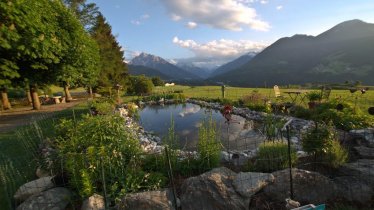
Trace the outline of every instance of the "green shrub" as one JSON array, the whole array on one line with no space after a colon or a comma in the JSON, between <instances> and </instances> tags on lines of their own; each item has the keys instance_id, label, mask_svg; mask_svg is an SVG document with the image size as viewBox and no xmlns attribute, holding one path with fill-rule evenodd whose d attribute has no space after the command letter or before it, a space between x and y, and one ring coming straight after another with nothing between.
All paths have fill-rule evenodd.
<instances>
[{"instance_id":1,"label":"green shrub","mask_svg":"<svg viewBox=\"0 0 374 210\"><path fill-rule=\"evenodd\" d=\"M263 128L263 132L268 140L274 140L280 137L281 137L281 128L284 126L285 122L284 120L277 118L273 115L267 115L265 119L264 118Z\"/></svg>"},{"instance_id":2,"label":"green shrub","mask_svg":"<svg viewBox=\"0 0 374 210\"><path fill-rule=\"evenodd\" d=\"M331 167L336 168L337 168L347 162L348 158L348 153L346 149L340 144L338 140L332 140L327 150L324 158Z\"/></svg>"},{"instance_id":3,"label":"green shrub","mask_svg":"<svg viewBox=\"0 0 374 210\"><path fill-rule=\"evenodd\" d=\"M112 99L106 98L105 99L95 100L89 103L89 105L90 109L98 114L110 114L114 112L115 107L114 102Z\"/></svg>"},{"instance_id":4,"label":"green shrub","mask_svg":"<svg viewBox=\"0 0 374 210\"><path fill-rule=\"evenodd\" d=\"M140 155L140 149L139 142L129 129L124 126L124 119L116 115L101 115L96 117L84 116L80 121L64 120L57 127L58 131L57 144L60 155L63 161L65 170L70 174L70 185L77 190L82 197L89 196L94 192L100 192L104 186L101 185L111 186L115 183L119 183L121 189L125 187L122 182L128 179L128 171L133 168L134 164L129 168L129 163Z\"/></svg>"},{"instance_id":5,"label":"green shrub","mask_svg":"<svg viewBox=\"0 0 374 210\"><path fill-rule=\"evenodd\" d=\"M306 98L310 101L317 101L321 100L322 97L321 92L317 91L314 91L310 92L306 94Z\"/></svg>"},{"instance_id":6,"label":"green shrub","mask_svg":"<svg viewBox=\"0 0 374 210\"><path fill-rule=\"evenodd\" d=\"M302 140L302 145L304 150L310 154L314 154L315 160L320 159L324 162L332 167L336 168L343 164L347 161L348 157L348 152L342 147L337 139L337 135L335 131L331 125L326 126L324 125L317 125L316 123L316 127L311 130L310 132L306 133Z\"/></svg>"},{"instance_id":7,"label":"green shrub","mask_svg":"<svg viewBox=\"0 0 374 210\"><path fill-rule=\"evenodd\" d=\"M275 142L268 142L262 143L259 147L259 148L255 163L253 168L257 171L264 172L271 172L284 169L289 167L288 152L288 146L287 142L277 141ZM297 160L296 151L292 147L291 152L291 163L293 166L296 162Z\"/></svg>"},{"instance_id":8,"label":"green shrub","mask_svg":"<svg viewBox=\"0 0 374 210\"><path fill-rule=\"evenodd\" d=\"M331 102L323 103L316 107L316 109L312 111L311 119L321 122L328 123L331 121L337 128L342 129L348 131L354 129L359 129L366 128L374 126L374 116L365 115L361 110L349 103L341 102L337 100L332 100ZM337 110L338 103L343 109L341 110Z\"/></svg>"},{"instance_id":9,"label":"green shrub","mask_svg":"<svg viewBox=\"0 0 374 210\"><path fill-rule=\"evenodd\" d=\"M219 138L219 134L217 133L217 129L215 121L213 120L211 116L207 119L204 119L202 123L201 127L199 127L198 136L199 137L198 142L197 150L199 155L199 159L204 170L205 169L210 169L218 166L219 165L220 157L221 146Z\"/></svg>"},{"instance_id":10,"label":"green shrub","mask_svg":"<svg viewBox=\"0 0 374 210\"><path fill-rule=\"evenodd\" d=\"M311 119L312 115L312 114L311 110L305 108L301 106L296 105L290 108L290 113L292 116L304 119Z\"/></svg>"}]
</instances>

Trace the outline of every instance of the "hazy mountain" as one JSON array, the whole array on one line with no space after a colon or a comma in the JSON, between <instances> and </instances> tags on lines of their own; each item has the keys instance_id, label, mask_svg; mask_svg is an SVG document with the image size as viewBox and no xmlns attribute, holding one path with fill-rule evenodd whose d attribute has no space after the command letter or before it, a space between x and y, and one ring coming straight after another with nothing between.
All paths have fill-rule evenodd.
<instances>
[{"instance_id":1,"label":"hazy mountain","mask_svg":"<svg viewBox=\"0 0 374 210\"><path fill-rule=\"evenodd\" d=\"M148 77L159 77L164 80L168 80L172 79L168 76L155 69L144 66L137 65L133 65L129 64L128 66L129 70L129 73L132 75L144 75Z\"/></svg>"},{"instance_id":2,"label":"hazy mountain","mask_svg":"<svg viewBox=\"0 0 374 210\"><path fill-rule=\"evenodd\" d=\"M154 69L158 70L158 71L174 80L193 80L198 79L200 78L195 75L190 73L170 63L164 59L160 57L149 54L143 53L141 53L141 54L135 57L130 61L129 65L143 66Z\"/></svg>"},{"instance_id":3,"label":"hazy mountain","mask_svg":"<svg viewBox=\"0 0 374 210\"><path fill-rule=\"evenodd\" d=\"M232 85L251 86L262 86L265 82L269 85L280 84L297 84L311 82L343 82L347 80L352 81L360 80L365 84L374 84L374 24L366 23L359 20L351 20L339 24L327 31L317 36L296 35L292 37L282 38L277 41L265 49L251 60L237 69L211 78L210 81L221 81Z\"/></svg>"},{"instance_id":4,"label":"hazy mountain","mask_svg":"<svg viewBox=\"0 0 374 210\"><path fill-rule=\"evenodd\" d=\"M211 71L207 69L201 68L197 66L196 66L192 63L183 62L179 62L175 64L182 69L199 77L204 79L209 77Z\"/></svg>"},{"instance_id":5,"label":"hazy mountain","mask_svg":"<svg viewBox=\"0 0 374 210\"><path fill-rule=\"evenodd\" d=\"M230 71L238 68L249 62L256 54L256 53L251 52L241 56L238 58L223 65L218 68L211 73L210 77L213 77Z\"/></svg>"}]
</instances>

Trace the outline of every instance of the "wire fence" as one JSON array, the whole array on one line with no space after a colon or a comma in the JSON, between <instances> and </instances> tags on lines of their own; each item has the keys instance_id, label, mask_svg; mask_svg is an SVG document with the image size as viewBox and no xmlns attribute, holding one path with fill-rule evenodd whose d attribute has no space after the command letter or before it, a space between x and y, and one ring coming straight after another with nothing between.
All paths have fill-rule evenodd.
<instances>
[{"instance_id":1,"label":"wire fence","mask_svg":"<svg viewBox=\"0 0 374 210\"><path fill-rule=\"evenodd\" d=\"M55 121L59 118L50 118L47 123L42 116L44 124L25 130L19 130L19 139L25 139L17 146L23 148L23 152L29 151L30 155L9 158L7 154L0 154L0 189L4 209L22 208L29 204L35 209L50 209L54 206L65 204L68 209L79 209L84 205L100 207L104 209L132 209L137 208L132 200L150 200L165 201L158 204L165 209L192 209L198 205L203 209L210 205L216 205L228 209L284 209L292 207L292 203L284 201L290 199L300 202L300 205L315 204L327 204L329 208L339 209L340 204L354 208L369 209L374 207L374 164L373 145L374 133L368 130L353 134L345 132L337 133L335 138L343 148L331 147L331 142L320 142L326 133L317 126L311 129L316 131L310 138L309 153L301 152L307 144L301 143L307 134L294 127L286 125L276 128L270 135L265 124L260 130L264 138L254 140L252 136L241 136L230 140L230 124L228 126L226 139L221 139L222 146L218 164L214 165L214 155L199 157L194 153L181 153L166 147L159 153L142 153L134 159L118 164L115 152L105 156L100 155L100 151L91 152L87 149L84 153L59 155L52 146L45 145L46 135L42 130L48 127L48 123ZM225 167L231 170L215 170L216 176L201 176L216 167ZM82 200L93 194L97 194L99 199L92 199L90 205ZM199 176L199 182L203 183L200 189L197 182L192 182L189 178ZM65 199L50 200L56 195L66 195ZM22 184L37 178L35 172L42 178L26 185ZM27 203L32 195L38 198L34 203ZM217 143L206 144L206 152ZM294 136L298 136L299 141L295 141ZM187 193L192 189L191 195Z\"/></svg>"}]
</instances>

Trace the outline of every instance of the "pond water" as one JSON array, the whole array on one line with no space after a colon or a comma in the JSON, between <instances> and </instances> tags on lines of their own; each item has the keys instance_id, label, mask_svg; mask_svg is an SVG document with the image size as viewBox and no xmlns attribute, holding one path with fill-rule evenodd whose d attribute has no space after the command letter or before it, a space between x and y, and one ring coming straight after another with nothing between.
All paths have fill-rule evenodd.
<instances>
[{"instance_id":1,"label":"pond water","mask_svg":"<svg viewBox=\"0 0 374 210\"><path fill-rule=\"evenodd\" d=\"M261 125L255 123L239 116L233 115L230 123L227 123L226 120L218 110L209 109L190 103L185 104L161 105L155 105L147 106L139 111L140 117L140 123L146 131L150 131L162 138L168 135L168 130L171 126L171 121L173 118L175 132L181 148L187 150L195 150L198 139L198 131L204 119L208 119L211 117L215 121L222 145L228 150L245 150L257 148L260 143L264 141L265 137L260 133Z\"/></svg>"}]
</instances>

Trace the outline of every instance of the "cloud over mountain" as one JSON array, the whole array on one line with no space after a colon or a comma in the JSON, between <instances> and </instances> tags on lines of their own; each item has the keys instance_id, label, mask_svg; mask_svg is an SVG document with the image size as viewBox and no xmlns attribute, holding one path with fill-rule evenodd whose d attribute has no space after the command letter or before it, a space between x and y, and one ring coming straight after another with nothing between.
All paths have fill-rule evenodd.
<instances>
[{"instance_id":1,"label":"cloud over mountain","mask_svg":"<svg viewBox=\"0 0 374 210\"><path fill-rule=\"evenodd\" d=\"M238 57L243 54L249 52L258 52L265 48L267 44L252 41L248 40L240 40L238 41L225 39L215 40L205 43L198 43L193 40L182 40L177 37L173 37L173 43L179 46L187 49L193 52L196 57L215 57L224 58L226 57L231 58Z\"/></svg>"},{"instance_id":2,"label":"cloud over mountain","mask_svg":"<svg viewBox=\"0 0 374 210\"><path fill-rule=\"evenodd\" d=\"M250 2L241 0L188 0L179 1L171 0L161 0L171 15L172 19L176 21L183 19L194 22L197 24L204 24L216 28L237 31L241 31L243 26L245 26L255 30L264 31L268 31L270 27L269 23L260 19L257 15L256 10L249 5Z\"/></svg>"}]
</instances>

